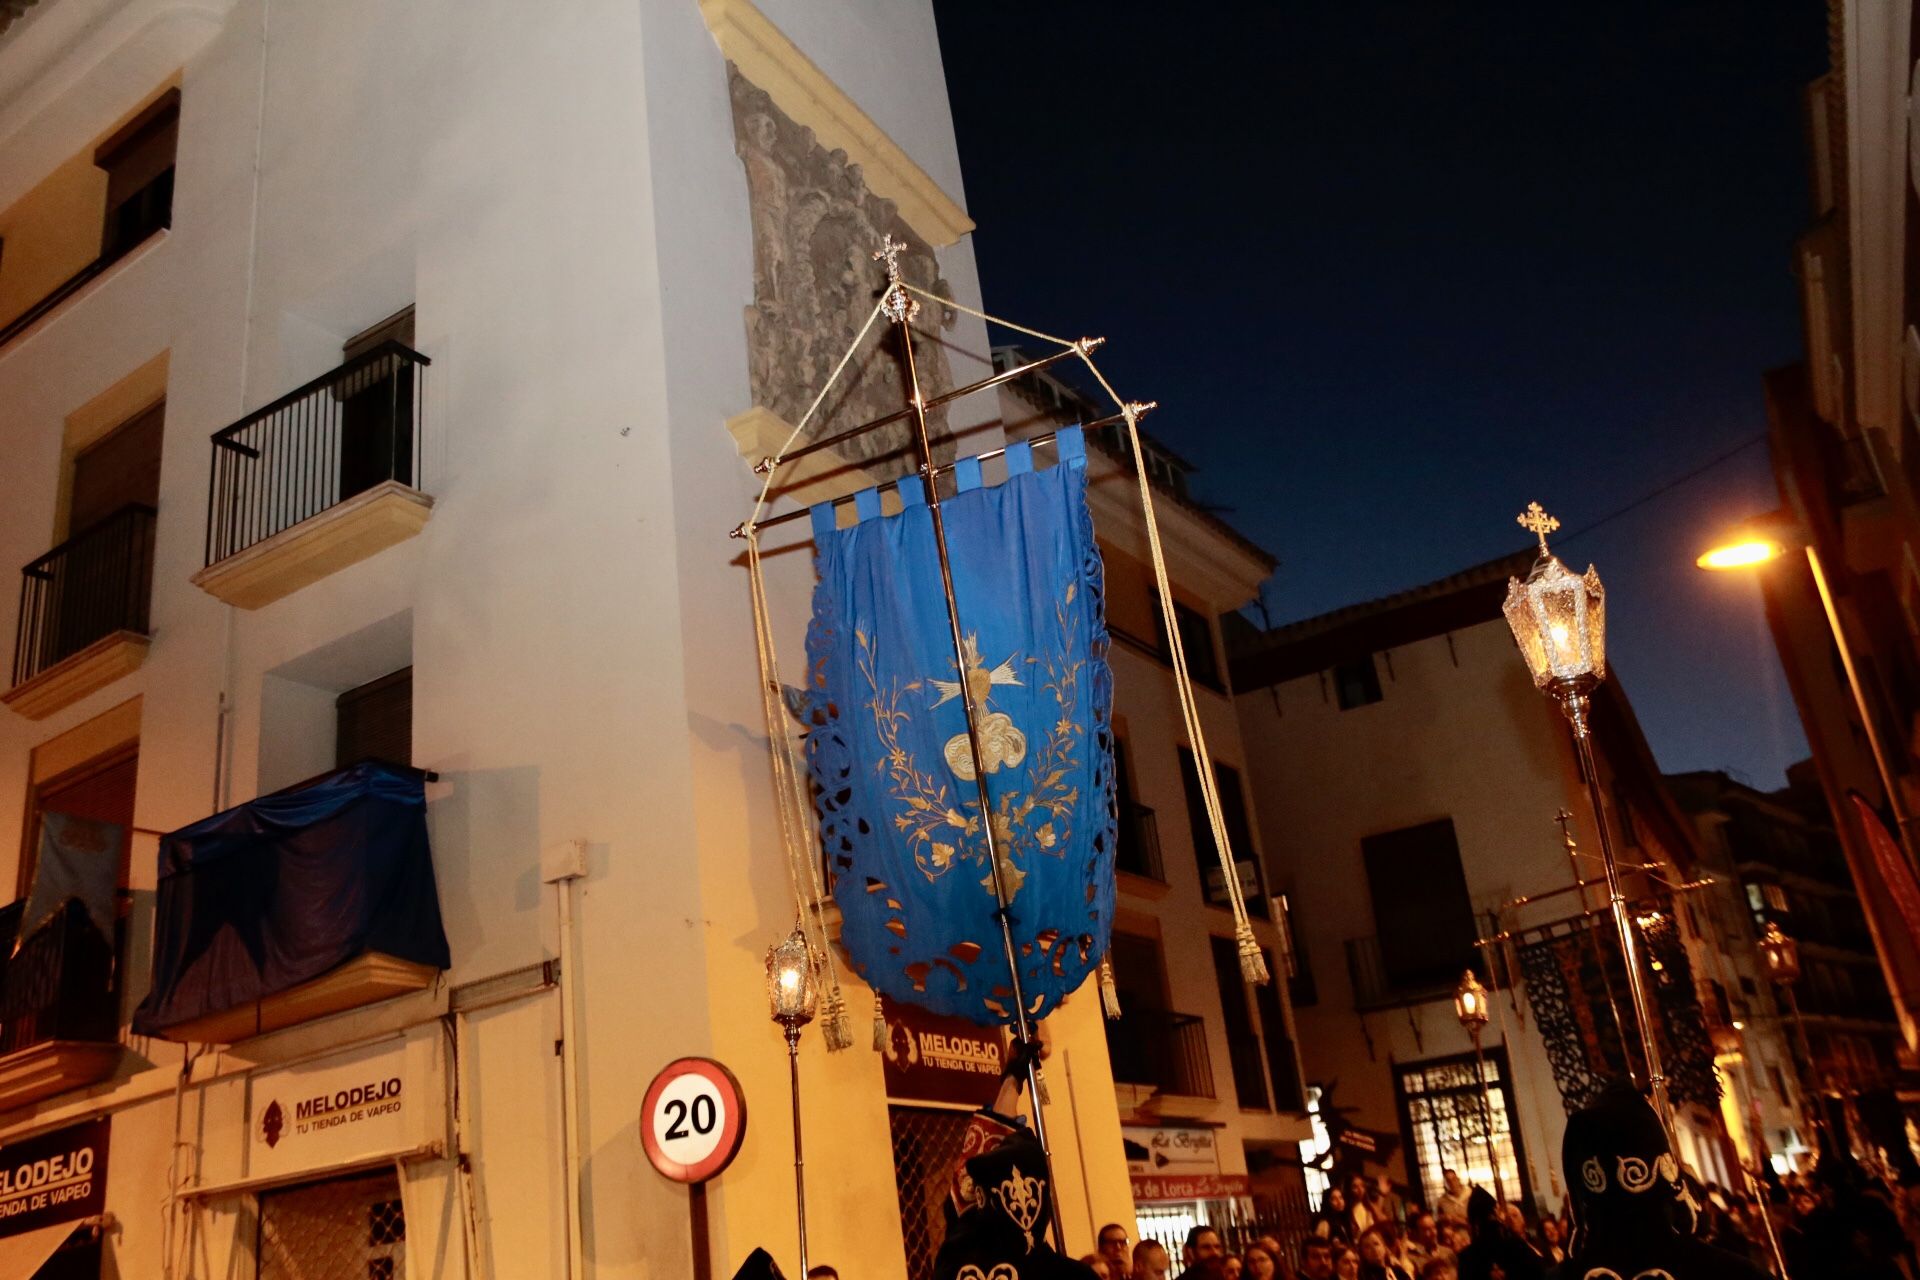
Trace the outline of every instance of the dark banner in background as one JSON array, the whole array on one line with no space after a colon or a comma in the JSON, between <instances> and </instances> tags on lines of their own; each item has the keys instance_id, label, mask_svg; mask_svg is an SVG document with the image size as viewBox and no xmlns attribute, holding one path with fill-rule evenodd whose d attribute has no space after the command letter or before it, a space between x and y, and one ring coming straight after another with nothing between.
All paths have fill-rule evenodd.
<instances>
[{"instance_id":1,"label":"dark banner in background","mask_svg":"<svg viewBox=\"0 0 1920 1280\"><path fill-rule=\"evenodd\" d=\"M0 1147L0 1240L42 1228L101 1214L105 1209L110 1119L102 1118Z\"/></svg>"},{"instance_id":2,"label":"dark banner in background","mask_svg":"<svg viewBox=\"0 0 1920 1280\"><path fill-rule=\"evenodd\" d=\"M1638 1044L1632 1001L1612 919L1603 914L1557 927L1550 934L1521 935L1517 949L1529 1003L1544 1040L1557 1086L1569 1113L1588 1105L1610 1079L1629 1077L1625 1043ZM1674 1101L1716 1106L1720 1094L1711 1041L1691 973L1691 967L1669 903L1633 906L1644 971L1658 1016L1656 1030L1669 1092Z\"/></svg>"}]
</instances>

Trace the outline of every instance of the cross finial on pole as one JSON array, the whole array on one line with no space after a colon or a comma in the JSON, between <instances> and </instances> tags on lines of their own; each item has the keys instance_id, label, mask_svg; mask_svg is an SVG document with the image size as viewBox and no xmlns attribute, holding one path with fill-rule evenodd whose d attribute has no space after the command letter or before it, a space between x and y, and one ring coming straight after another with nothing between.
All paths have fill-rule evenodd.
<instances>
[{"instance_id":1,"label":"cross finial on pole","mask_svg":"<svg viewBox=\"0 0 1920 1280\"><path fill-rule=\"evenodd\" d=\"M1535 534L1538 539L1542 556L1549 553L1546 535L1560 528L1560 520L1546 513L1538 502L1531 502L1522 514L1517 517L1517 524Z\"/></svg>"},{"instance_id":2,"label":"cross finial on pole","mask_svg":"<svg viewBox=\"0 0 1920 1280\"><path fill-rule=\"evenodd\" d=\"M902 281L898 256L909 248L906 243L896 240L889 233L884 236L881 249L872 254L873 261L885 261L889 284L882 302L883 313L895 324L905 324L916 318L920 303L908 293Z\"/></svg>"},{"instance_id":3,"label":"cross finial on pole","mask_svg":"<svg viewBox=\"0 0 1920 1280\"><path fill-rule=\"evenodd\" d=\"M1576 843L1570 831L1570 823L1573 817L1570 811L1563 808L1556 813L1554 820L1561 829L1566 848L1572 850L1576 848Z\"/></svg>"}]
</instances>

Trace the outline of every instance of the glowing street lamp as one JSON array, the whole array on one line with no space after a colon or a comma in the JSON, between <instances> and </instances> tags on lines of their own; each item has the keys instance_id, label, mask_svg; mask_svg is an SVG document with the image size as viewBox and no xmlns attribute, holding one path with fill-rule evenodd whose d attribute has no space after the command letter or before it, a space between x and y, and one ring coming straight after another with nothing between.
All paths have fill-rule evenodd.
<instances>
[{"instance_id":1,"label":"glowing street lamp","mask_svg":"<svg viewBox=\"0 0 1920 1280\"><path fill-rule=\"evenodd\" d=\"M798 1053L800 1030L815 1017L820 994L810 946L798 923L787 938L769 949L766 959L767 991L772 1019L783 1027L788 1050L794 1139L794 1168L798 1233L799 1274L807 1275L808 1265Z\"/></svg>"},{"instance_id":2,"label":"glowing street lamp","mask_svg":"<svg viewBox=\"0 0 1920 1280\"><path fill-rule=\"evenodd\" d=\"M1790 549L1803 550L1855 705L1856 714L1867 739L1909 866L1920 869L1904 795L1895 780L1876 716L1872 713L1819 556L1805 532L1778 513L1765 517L1699 556L1695 562L1704 569L1721 570L1756 567L1785 556Z\"/></svg>"},{"instance_id":3,"label":"glowing street lamp","mask_svg":"<svg viewBox=\"0 0 1920 1280\"><path fill-rule=\"evenodd\" d=\"M1482 1034L1490 1019L1488 991L1468 968L1454 994L1456 1016L1462 1027L1470 1033L1474 1047L1477 1077L1480 1087L1483 1133L1497 1198L1502 1205L1506 1200L1499 1158L1494 1145L1491 1102L1482 1046Z\"/></svg>"},{"instance_id":4,"label":"glowing street lamp","mask_svg":"<svg viewBox=\"0 0 1920 1280\"><path fill-rule=\"evenodd\" d=\"M1605 593L1596 570L1590 566L1584 575L1575 575L1550 552L1545 535L1559 528L1559 521L1532 502L1517 522L1539 539L1540 555L1526 579L1511 579L1503 611L1536 687L1555 699L1571 725L1597 829L1612 917L1617 931L1644 1054L1646 1084L1663 1125L1671 1132L1672 1117L1645 977L1638 962L1638 947L1620 876L1591 739L1590 695L1606 678Z\"/></svg>"}]
</instances>

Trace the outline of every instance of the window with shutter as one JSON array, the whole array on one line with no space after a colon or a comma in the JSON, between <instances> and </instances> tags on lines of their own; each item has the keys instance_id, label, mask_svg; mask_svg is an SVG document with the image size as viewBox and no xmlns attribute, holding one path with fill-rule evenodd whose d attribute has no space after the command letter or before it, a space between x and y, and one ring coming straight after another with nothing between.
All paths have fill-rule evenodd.
<instances>
[{"instance_id":1,"label":"window with shutter","mask_svg":"<svg viewBox=\"0 0 1920 1280\"><path fill-rule=\"evenodd\" d=\"M1361 841L1364 866L1371 897L1384 976L1391 989L1402 992L1448 988L1476 961L1476 932L1471 900L1451 819L1440 820L1368 837Z\"/></svg>"},{"instance_id":2,"label":"window with shutter","mask_svg":"<svg viewBox=\"0 0 1920 1280\"><path fill-rule=\"evenodd\" d=\"M371 759L406 766L411 764L411 666L342 693L336 701L336 767L342 768Z\"/></svg>"},{"instance_id":3,"label":"window with shutter","mask_svg":"<svg viewBox=\"0 0 1920 1280\"><path fill-rule=\"evenodd\" d=\"M125 254L157 231L170 226L178 125L179 91L171 88L97 149L93 162L108 173L108 190L101 258L110 261Z\"/></svg>"}]
</instances>

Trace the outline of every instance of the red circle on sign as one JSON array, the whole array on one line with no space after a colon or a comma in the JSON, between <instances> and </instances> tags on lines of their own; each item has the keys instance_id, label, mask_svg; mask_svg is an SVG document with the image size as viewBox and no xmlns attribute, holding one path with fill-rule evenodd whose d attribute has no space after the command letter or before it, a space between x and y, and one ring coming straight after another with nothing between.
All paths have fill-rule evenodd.
<instances>
[{"instance_id":1,"label":"red circle on sign","mask_svg":"<svg viewBox=\"0 0 1920 1280\"><path fill-rule=\"evenodd\" d=\"M681 1183L701 1183L718 1175L733 1161L743 1143L746 1124L746 1108L739 1082L726 1067L708 1058L688 1057L671 1062L656 1075L643 1100L639 1123L642 1145L651 1163L661 1175ZM677 1158L674 1151L686 1141L706 1150L691 1160ZM711 1133L712 1142L703 1141Z\"/></svg>"}]
</instances>

